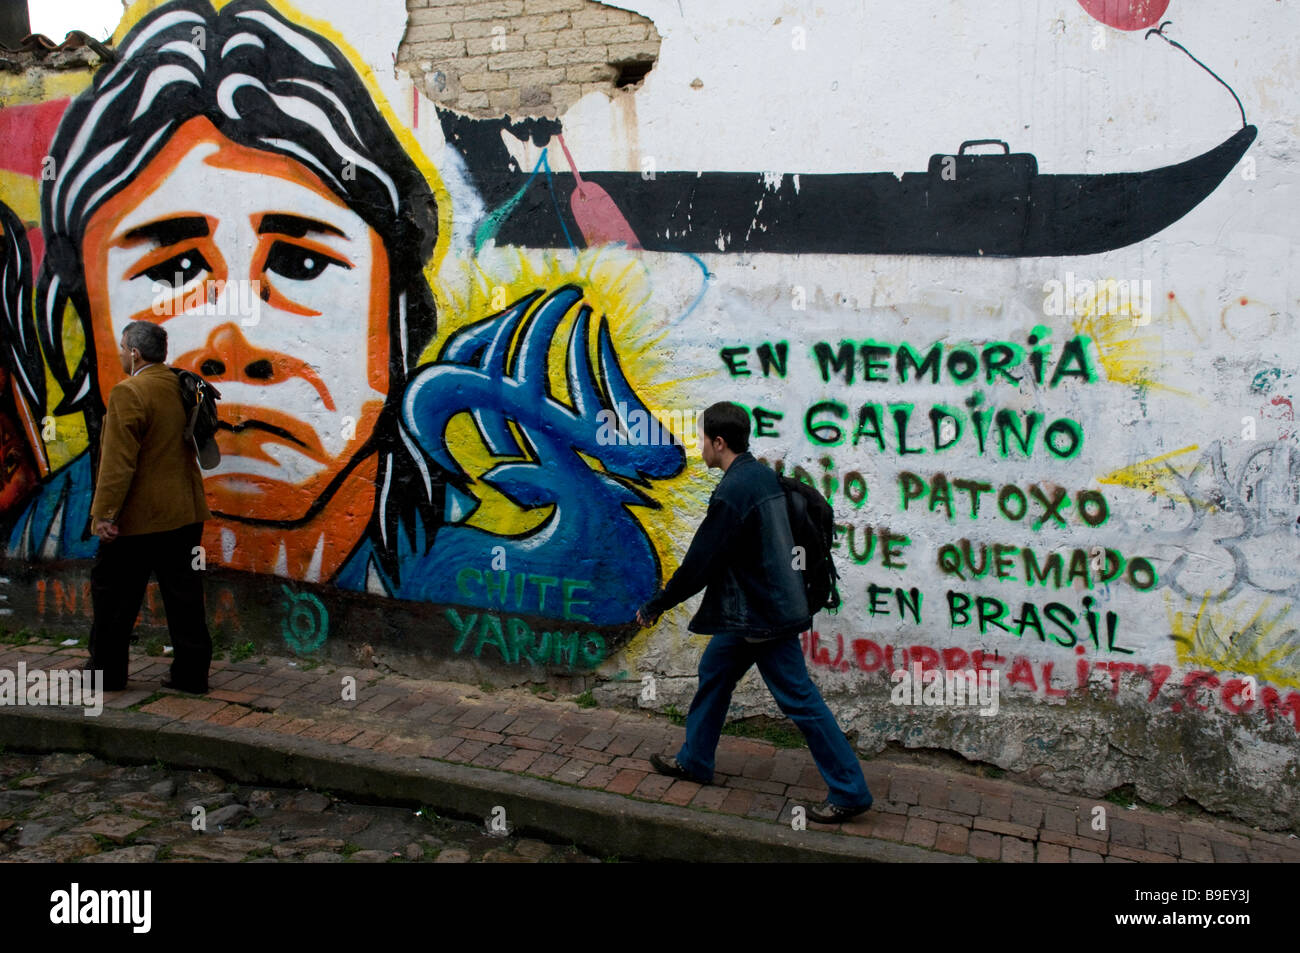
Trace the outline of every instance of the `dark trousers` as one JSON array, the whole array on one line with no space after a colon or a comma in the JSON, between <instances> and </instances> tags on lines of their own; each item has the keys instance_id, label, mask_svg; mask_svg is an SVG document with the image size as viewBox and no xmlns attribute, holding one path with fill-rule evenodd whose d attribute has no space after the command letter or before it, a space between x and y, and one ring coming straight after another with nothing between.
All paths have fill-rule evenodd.
<instances>
[{"instance_id":1,"label":"dark trousers","mask_svg":"<svg viewBox=\"0 0 1300 953\"><path fill-rule=\"evenodd\" d=\"M156 575L163 600L173 651L171 679L178 687L206 691L213 647L206 623L202 571L194 568L195 549L201 542L203 523L199 522L166 532L123 536L109 542L101 540L92 576L94 619L89 641L90 667L103 670L104 685L111 690L123 687L128 679L128 644L152 574Z\"/></svg>"},{"instance_id":2,"label":"dark trousers","mask_svg":"<svg viewBox=\"0 0 1300 953\"><path fill-rule=\"evenodd\" d=\"M751 666L756 665L779 707L803 733L817 767L829 789L829 801L846 808L872 804L873 799L856 755L808 674L797 636L752 643L739 636L713 635L699 662L699 687L691 703L686 722L686 740L676 756L677 763L698 778L711 779L714 772L715 754L735 685Z\"/></svg>"}]
</instances>

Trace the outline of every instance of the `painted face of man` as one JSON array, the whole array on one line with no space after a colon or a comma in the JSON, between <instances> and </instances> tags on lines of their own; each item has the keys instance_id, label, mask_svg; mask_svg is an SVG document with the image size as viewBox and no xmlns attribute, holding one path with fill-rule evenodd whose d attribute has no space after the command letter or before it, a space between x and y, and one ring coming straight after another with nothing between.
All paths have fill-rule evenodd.
<instances>
[{"instance_id":1,"label":"painted face of man","mask_svg":"<svg viewBox=\"0 0 1300 953\"><path fill-rule=\"evenodd\" d=\"M98 210L88 224L83 253L96 347L100 391L104 396L120 378L114 345L130 320L165 322L174 363L204 375L221 390L220 465L205 480L213 509L242 517L291 521L301 518L372 433L388 388L388 257L379 235L298 161L232 143L204 118L188 121L129 185Z\"/></svg>"}]
</instances>

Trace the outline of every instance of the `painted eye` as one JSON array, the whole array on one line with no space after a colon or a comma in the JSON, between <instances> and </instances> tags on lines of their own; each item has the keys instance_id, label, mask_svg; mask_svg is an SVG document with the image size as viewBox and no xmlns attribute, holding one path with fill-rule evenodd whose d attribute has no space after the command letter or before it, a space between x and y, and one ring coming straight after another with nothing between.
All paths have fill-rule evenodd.
<instances>
[{"instance_id":1,"label":"painted eye","mask_svg":"<svg viewBox=\"0 0 1300 953\"><path fill-rule=\"evenodd\" d=\"M145 270L141 273L152 281L176 288L183 287L205 272L210 271L211 267L198 251L188 251L176 255Z\"/></svg>"},{"instance_id":2,"label":"painted eye","mask_svg":"<svg viewBox=\"0 0 1300 953\"><path fill-rule=\"evenodd\" d=\"M277 241L272 246L268 255L265 267L267 271L295 281L304 281L316 279L332 264L345 268L351 267L344 262L321 253L313 249L308 249L288 243Z\"/></svg>"}]
</instances>

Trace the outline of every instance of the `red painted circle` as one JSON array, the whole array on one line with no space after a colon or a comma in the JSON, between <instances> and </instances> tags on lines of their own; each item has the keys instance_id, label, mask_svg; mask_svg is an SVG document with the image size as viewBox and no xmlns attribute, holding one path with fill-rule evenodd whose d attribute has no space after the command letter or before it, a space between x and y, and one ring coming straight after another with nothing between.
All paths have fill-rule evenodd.
<instances>
[{"instance_id":1,"label":"red painted circle","mask_svg":"<svg viewBox=\"0 0 1300 953\"><path fill-rule=\"evenodd\" d=\"M1080 5L1094 18L1109 26L1123 30L1139 30L1157 25L1169 6L1171 0L1079 0Z\"/></svg>"}]
</instances>

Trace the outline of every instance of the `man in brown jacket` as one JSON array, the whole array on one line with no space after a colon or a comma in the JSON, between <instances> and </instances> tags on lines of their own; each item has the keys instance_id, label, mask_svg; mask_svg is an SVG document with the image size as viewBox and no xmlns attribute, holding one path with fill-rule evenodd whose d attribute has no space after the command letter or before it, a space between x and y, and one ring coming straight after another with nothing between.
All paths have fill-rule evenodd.
<instances>
[{"instance_id":1,"label":"man in brown jacket","mask_svg":"<svg viewBox=\"0 0 1300 953\"><path fill-rule=\"evenodd\" d=\"M105 691L126 688L129 640L152 572L158 579L174 652L170 676L162 686L205 694L212 649L206 622L201 570L205 563L200 545L204 520L211 516L206 504L202 477L192 443L185 438L186 418L177 377L165 364L168 337L161 325L136 320L124 328L119 356L126 379L112 388L100 435L99 463L91 514L100 545L92 577L94 620L90 638L90 668L103 670Z\"/></svg>"}]
</instances>

